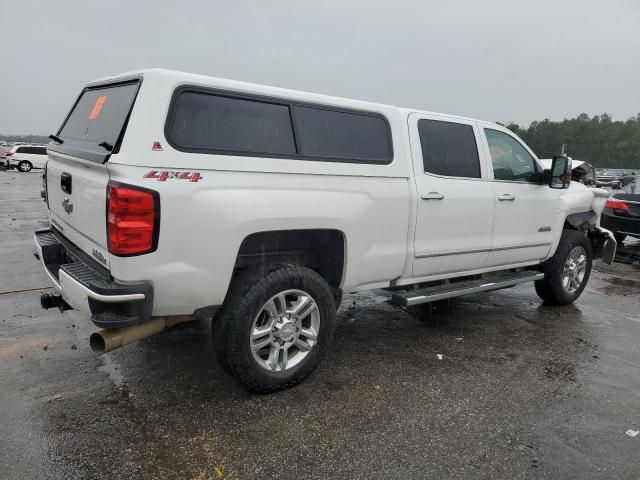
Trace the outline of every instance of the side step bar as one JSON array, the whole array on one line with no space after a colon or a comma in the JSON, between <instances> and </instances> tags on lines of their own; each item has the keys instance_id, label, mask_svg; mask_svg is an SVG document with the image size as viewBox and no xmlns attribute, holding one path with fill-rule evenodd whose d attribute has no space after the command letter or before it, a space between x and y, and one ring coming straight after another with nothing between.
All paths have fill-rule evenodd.
<instances>
[{"instance_id":1,"label":"side step bar","mask_svg":"<svg viewBox=\"0 0 640 480\"><path fill-rule=\"evenodd\" d=\"M390 292L392 295L391 303L402 306L409 306L437 301L474 293L500 289L510 287L522 283L544 279L544 274L540 272L530 271L518 271L495 274L488 274L479 279L459 282L447 283L415 290L395 291Z\"/></svg>"}]
</instances>

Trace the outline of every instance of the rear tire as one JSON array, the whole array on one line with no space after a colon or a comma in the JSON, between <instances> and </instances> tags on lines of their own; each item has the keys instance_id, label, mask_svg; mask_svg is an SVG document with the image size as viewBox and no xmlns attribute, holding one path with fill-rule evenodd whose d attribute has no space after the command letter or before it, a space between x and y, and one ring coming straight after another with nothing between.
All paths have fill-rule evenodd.
<instances>
[{"instance_id":1,"label":"rear tire","mask_svg":"<svg viewBox=\"0 0 640 480\"><path fill-rule=\"evenodd\" d=\"M554 256L543 264L544 279L535 282L535 288L539 297L547 303L554 305L567 305L572 303L580 296L588 281L591 271L593 254L590 242L586 234L573 230L563 230L559 245Z\"/></svg>"},{"instance_id":2,"label":"rear tire","mask_svg":"<svg viewBox=\"0 0 640 480\"><path fill-rule=\"evenodd\" d=\"M32 170L33 166L32 166L31 162L27 161L20 161L18 165L18 170L21 172L26 173Z\"/></svg>"},{"instance_id":3,"label":"rear tire","mask_svg":"<svg viewBox=\"0 0 640 480\"><path fill-rule=\"evenodd\" d=\"M318 273L306 267L289 264L280 264L265 272L247 272L237 278L221 312L215 320L213 328L213 346L222 368L241 382L247 390L260 393L268 393L293 386L304 380L317 366L331 339L336 321L336 306L332 289Z\"/></svg>"}]
</instances>

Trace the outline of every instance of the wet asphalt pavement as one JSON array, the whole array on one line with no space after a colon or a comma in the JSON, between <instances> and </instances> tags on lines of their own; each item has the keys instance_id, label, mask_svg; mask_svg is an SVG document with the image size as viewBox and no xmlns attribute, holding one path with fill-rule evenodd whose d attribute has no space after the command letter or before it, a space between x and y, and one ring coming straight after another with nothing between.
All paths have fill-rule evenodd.
<instances>
[{"instance_id":1,"label":"wet asphalt pavement","mask_svg":"<svg viewBox=\"0 0 640 480\"><path fill-rule=\"evenodd\" d=\"M211 351L209 324L190 323L101 357L92 354L87 339L94 328L85 316L73 312L43 311L38 297L49 284L32 254L31 237L34 230L45 225L45 205L39 197L40 174L0 173L0 478L25 479L161 478L166 479L358 478L511 479L521 478L640 479L640 437L624 433L640 427L640 268L630 264L598 265L584 294L574 306L555 308L542 305L531 285L459 299L450 307L432 312L406 311L386 304L384 298L373 295L345 296L333 346L317 371L302 386L265 397L247 394L220 369ZM625 249L631 256L640 252L640 242L628 241Z\"/></svg>"}]
</instances>

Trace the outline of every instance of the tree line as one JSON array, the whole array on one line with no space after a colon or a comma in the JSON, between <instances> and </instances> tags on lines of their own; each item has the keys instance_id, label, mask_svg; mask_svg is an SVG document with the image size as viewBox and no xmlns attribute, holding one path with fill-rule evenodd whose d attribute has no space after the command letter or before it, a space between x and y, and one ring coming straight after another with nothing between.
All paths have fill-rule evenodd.
<instances>
[{"instance_id":1,"label":"tree line","mask_svg":"<svg viewBox=\"0 0 640 480\"><path fill-rule=\"evenodd\" d=\"M526 128L510 122L506 126L524 140L540 158L549 158L560 153L564 143L565 153L575 159L586 161L597 167L612 168L624 168L640 170L640 114L625 121L613 121L611 115L606 113L590 117L587 113L582 113L576 118L553 121L546 119L542 121L534 121Z\"/></svg>"}]
</instances>

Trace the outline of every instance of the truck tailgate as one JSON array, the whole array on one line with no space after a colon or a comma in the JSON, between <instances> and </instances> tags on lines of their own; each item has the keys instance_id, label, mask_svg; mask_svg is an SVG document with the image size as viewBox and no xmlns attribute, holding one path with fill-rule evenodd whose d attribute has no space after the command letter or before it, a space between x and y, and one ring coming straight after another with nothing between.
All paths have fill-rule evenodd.
<instances>
[{"instance_id":1,"label":"truck tailgate","mask_svg":"<svg viewBox=\"0 0 640 480\"><path fill-rule=\"evenodd\" d=\"M52 226L82 250L105 266L109 268L109 256L107 252L106 219L106 195L109 176L106 164L83 160L55 152L48 151L49 159L46 172L47 178L47 192Z\"/></svg>"}]
</instances>

